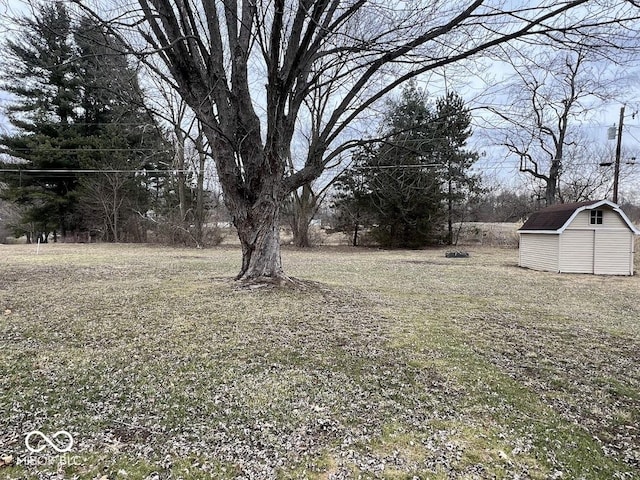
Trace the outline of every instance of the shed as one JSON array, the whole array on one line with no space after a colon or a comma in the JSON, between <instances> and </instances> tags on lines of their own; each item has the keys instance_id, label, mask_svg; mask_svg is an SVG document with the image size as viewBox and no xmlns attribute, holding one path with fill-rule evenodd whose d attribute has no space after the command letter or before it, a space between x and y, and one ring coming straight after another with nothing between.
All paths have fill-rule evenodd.
<instances>
[{"instance_id":1,"label":"shed","mask_svg":"<svg viewBox=\"0 0 640 480\"><path fill-rule=\"evenodd\" d=\"M518 231L520 239L519 254L519 266L532 269L566 273L582 273L612 275L633 275L635 235L640 233L618 205L606 200L554 205L533 213Z\"/></svg>"}]
</instances>

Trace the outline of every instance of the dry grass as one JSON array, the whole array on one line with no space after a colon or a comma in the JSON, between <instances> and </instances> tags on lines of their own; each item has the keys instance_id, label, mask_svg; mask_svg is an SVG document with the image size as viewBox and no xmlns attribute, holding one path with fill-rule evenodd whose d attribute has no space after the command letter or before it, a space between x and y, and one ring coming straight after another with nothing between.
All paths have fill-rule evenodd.
<instances>
[{"instance_id":1,"label":"dry grass","mask_svg":"<svg viewBox=\"0 0 640 480\"><path fill-rule=\"evenodd\" d=\"M317 288L302 292L238 289L230 280L241 261L238 249L230 246L205 251L108 245L44 245L37 256L31 246L0 246L0 413L0 478L158 479L163 478L433 478L437 479L532 478L640 478L640 329L639 278L560 275L517 269L517 250L476 248L468 259L447 259L442 250L389 252L342 247L283 252L288 274L316 283ZM49 433L68 429L76 442L67 457L49 450L30 455L23 442L27 432L36 429Z\"/></svg>"},{"instance_id":2,"label":"dry grass","mask_svg":"<svg viewBox=\"0 0 640 480\"><path fill-rule=\"evenodd\" d=\"M522 225L522 223L476 222L466 222L462 224L457 224L453 227L458 234L458 243L467 245L497 246L502 247L517 247L519 242L519 237L517 231Z\"/></svg>"}]
</instances>

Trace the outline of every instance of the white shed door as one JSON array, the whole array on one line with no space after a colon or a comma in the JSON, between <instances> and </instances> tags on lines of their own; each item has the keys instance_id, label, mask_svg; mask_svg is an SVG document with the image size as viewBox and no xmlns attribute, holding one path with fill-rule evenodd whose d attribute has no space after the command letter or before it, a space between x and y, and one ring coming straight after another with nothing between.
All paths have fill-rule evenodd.
<instances>
[{"instance_id":1,"label":"white shed door","mask_svg":"<svg viewBox=\"0 0 640 480\"><path fill-rule=\"evenodd\" d=\"M560 271L564 273L594 273L594 234L593 230L566 230L562 235Z\"/></svg>"},{"instance_id":2,"label":"white shed door","mask_svg":"<svg viewBox=\"0 0 640 480\"><path fill-rule=\"evenodd\" d=\"M632 274L632 244L633 238L631 232L627 231L595 230L594 274L627 275Z\"/></svg>"}]
</instances>

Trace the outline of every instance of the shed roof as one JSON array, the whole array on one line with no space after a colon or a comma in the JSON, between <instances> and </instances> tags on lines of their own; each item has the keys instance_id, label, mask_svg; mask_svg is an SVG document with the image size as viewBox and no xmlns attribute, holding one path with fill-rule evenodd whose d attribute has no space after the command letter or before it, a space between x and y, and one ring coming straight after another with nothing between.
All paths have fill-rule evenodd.
<instances>
[{"instance_id":1,"label":"shed roof","mask_svg":"<svg viewBox=\"0 0 640 480\"><path fill-rule=\"evenodd\" d=\"M597 200L572 203L558 204L548 207L532 214L519 230L519 232L526 233L540 232L541 233L562 233L575 217L582 211L595 209L604 206L608 206L618 213L630 229L636 234L640 234L640 230L637 229L620 208L617 204L606 200Z\"/></svg>"}]
</instances>

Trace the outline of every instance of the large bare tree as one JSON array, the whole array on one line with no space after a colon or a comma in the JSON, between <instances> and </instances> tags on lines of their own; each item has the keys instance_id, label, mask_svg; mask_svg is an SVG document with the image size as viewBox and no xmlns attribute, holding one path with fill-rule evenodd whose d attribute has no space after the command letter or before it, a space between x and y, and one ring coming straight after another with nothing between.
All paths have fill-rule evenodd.
<instances>
[{"instance_id":1,"label":"large bare tree","mask_svg":"<svg viewBox=\"0 0 640 480\"><path fill-rule=\"evenodd\" d=\"M522 2L505 2L501 0L420 0L391 2L378 0L138 0L135 11L118 5L118 0L111 0L111 17L101 15L128 40L139 58L152 54L161 58L164 69L156 69L170 81L200 121L214 156L225 199L242 244L243 258L238 280L286 280L280 257L279 220L281 205L289 193L319 177L328 163L353 144L349 128L380 99L411 78L469 58L516 39L547 43L554 41L569 43L580 41L582 29L628 23L639 17L635 3L623 0L574 0ZM311 140L305 162L290 172L291 143L297 128L309 118L308 99L327 91L325 113ZM108 0L95 0L94 9L103 11ZM77 4L89 9L90 0L75 0Z\"/></svg>"},{"instance_id":2,"label":"large bare tree","mask_svg":"<svg viewBox=\"0 0 640 480\"><path fill-rule=\"evenodd\" d=\"M550 205L575 195L581 197L590 192L597 192L602 185L602 175L591 168L588 175L585 174L586 162L585 147L595 142L595 138L588 138L582 127L602 106L622 95L625 89L625 79L620 64L624 56L615 54L609 45L594 48L583 45L553 45L545 49L527 48L516 51L512 48L504 48L507 62L514 72L498 89L489 89L488 94L493 90L501 104L489 106L490 110L499 118L496 128L499 137L497 141L508 149L509 153L519 160L519 170L529 176L535 185L541 187L545 204ZM566 182L578 181L571 187L578 190L569 195L568 184L563 186L563 177Z\"/></svg>"}]
</instances>

